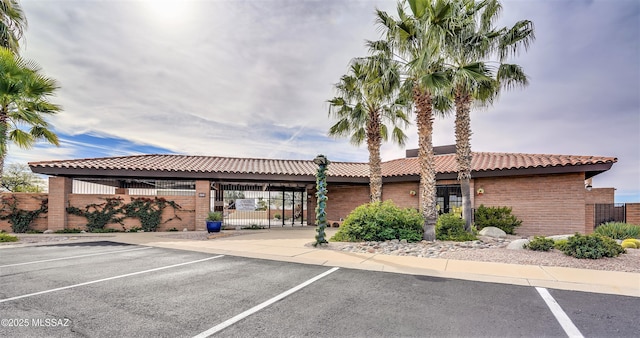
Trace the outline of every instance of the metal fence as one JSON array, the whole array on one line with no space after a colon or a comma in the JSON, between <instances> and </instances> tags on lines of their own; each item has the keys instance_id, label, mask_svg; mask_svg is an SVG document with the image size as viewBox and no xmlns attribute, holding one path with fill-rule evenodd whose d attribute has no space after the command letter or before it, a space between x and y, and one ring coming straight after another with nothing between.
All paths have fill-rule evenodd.
<instances>
[{"instance_id":1,"label":"metal fence","mask_svg":"<svg viewBox=\"0 0 640 338\"><path fill-rule=\"evenodd\" d=\"M302 225L306 224L305 215L307 198L305 189L300 187L274 186L267 184L214 184L211 193L211 209L222 212L224 217L223 224L227 226L247 227L254 226L261 227Z\"/></svg>"},{"instance_id":2,"label":"metal fence","mask_svg":"<svg viewBox=\"0 0 640 338\"><path fill-rule=\"evenodd\" d=\"M91 178L83 179L81 178L72 180L72 193L77 194L116 194L117 189L127 189L129 195L166 196L195 196L195 181L160 180L148 179L107 179Z\"/></svg>"},{"instance_id":3,"label":"metal fence","mask_svg":"<svg viewBox=\"0 0 640 338\"><path fill-rule=\"evenodd\" d=\"M616 203L612 204L594 204L594 223L595 227L607 222L626 222L626 204L622 203Z\"/></svg>"}]
</instances>

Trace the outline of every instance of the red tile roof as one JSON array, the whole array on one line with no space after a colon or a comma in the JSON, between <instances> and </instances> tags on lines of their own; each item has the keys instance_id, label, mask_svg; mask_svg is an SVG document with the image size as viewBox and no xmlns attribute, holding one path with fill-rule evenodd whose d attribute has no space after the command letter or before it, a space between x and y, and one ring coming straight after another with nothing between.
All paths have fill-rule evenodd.
<instances>
[{"instance_id":1,"label":"red tile roof","mask_svg":"<svg viewBox=\"0 0 640 338\"><path fill-rule=\"evenodd\" d=\"M311 160L286 160L176 155L138 155L132 156L34 162L28 163L34 172L40 172L39 168L44 169L93 169L170 172L253 174L302 176L315 175L317 167ZM615 163L618 159L613 157L563 155L473 152L472 166L473 171L480 172L515 169L562 167L584 165ZM414 175L419 175L418 158L403 158L381 163L384 177ZM329 165L328 176L339 177L369 177L368 163L333 162ZM443 174L457 172L455 154L436 155L436 172Z\"/></svg>"},{"instance_id":2,"label":"red tile roof","mask_svg":"<svg viewBox=\"0 0 640 338\"><path fill-rule=\"evenodd\" d=\"M572 166L583 165L613 163L617 162L617 158L613 157L588 156L566 155L536 154L508 153L475 152L472 158L472 170L478 172L515 169L542 168ZM388 177L393 176L415 175L419 173L419 165L418 158L404 158L385 162L383 164L383 175ZM457 168L455 154L435 155L437 173L457 173Z\"/></svg>"},{"instance_id":3,"label":"red tile roof","mask_svg":"<svg viewBox=\"0 0 640 338\"><path fill-rule=\"evenodd\" d=\"M278 175L309 175L314 176L318 166L311 160L289 160L267 159L221 157L205 156L171 155L136 155L134 156L78 159L72 160L33 162L28 164L33 168L97 169L143 171L214 173L253 174ZM367 177L369 172L367 163L331 162L327 175L339 177Z\"/></svg>"}]
</instances>

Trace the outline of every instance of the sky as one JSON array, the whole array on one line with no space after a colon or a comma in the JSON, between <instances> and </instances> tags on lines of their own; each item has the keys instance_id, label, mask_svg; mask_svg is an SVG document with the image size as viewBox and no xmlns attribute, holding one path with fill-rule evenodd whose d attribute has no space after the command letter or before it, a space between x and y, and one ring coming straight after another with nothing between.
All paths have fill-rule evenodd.
<instances>
[{"instance_id":1,"label":"sky","mask_svg":"<svg viewBox=\"0 0 640 338\"><path fill-rule=\"evenodd\" d=\"M395 15L396 0L255 0L239 1L191 0L20 0L29 23L20 55L39 64L44 74L57 80L61 87L50 101L62 105L63 111L49 120L61 141L60 148L42 143L27 151L11 146L6 163L146 154L176 154L311 160L320 152L333 161L368 161L367 146L354 147L347 139L336 139L326 135L333 121L328 117L328 100L334 96L334 85L347 70L352 58L367 55L365 40L378 40L381 36L374 22L375 7ZM523 18L534 22L536 39L529 50L508 61L522 66L530 79L529 87L503 92L492 107L472 109L472 151L611 156L619 159L612 169L593 178L593 187L616 187L616 202L640 202L640 1L634 0L502 0L503 10L498 26L512 25ZM416 123L405 131L410 136L406 146L383 144L383 161L405 157L405 149L418 148ZM453 116L435 120L434 145L454 144Z\"/></svg>"}]
</instances>

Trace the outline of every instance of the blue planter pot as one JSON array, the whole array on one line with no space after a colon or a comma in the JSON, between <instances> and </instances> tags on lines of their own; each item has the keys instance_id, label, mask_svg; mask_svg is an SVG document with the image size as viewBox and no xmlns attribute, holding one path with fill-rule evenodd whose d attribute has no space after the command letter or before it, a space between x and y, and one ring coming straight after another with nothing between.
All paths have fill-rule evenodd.
<instances>
[{"instance_id":1,"label":"blue planter pot","mask_svg":"<svg viewBox=\"0 0 640 338\"><path fill-rule=\"evenodd\" d=\"M206 224L208 233L215 232L220 232L222 224L222 221L206 221Z\"/></svg>"}]
</instances>

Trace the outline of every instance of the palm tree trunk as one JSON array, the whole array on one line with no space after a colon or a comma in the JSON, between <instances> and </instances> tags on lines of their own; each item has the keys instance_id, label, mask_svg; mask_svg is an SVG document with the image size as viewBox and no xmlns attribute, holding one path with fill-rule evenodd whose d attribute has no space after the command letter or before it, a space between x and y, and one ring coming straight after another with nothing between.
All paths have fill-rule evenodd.
<instances>
[{"instance_id":1,"label":"palm tree trunk","mask_svg":"<svg viewBox=\"0 0 640 338\"><path fill-rule=\"evenodd\" d=\"M470 95L460 90L456 90L455 97L456 112L455 125L456 149L456 159L458 167L458 177L461 187L463 210L463 217L465 221L465 230L471 233L472 213L470 184L471 174L471 165L472 157L470 141L471 134L470 109L471 100Z\"/></svg>"},{"instance_id":2,"label":"palm tree trunk","mask_svg":"<svg viewBox=\"0 0 640 338\"><path fill-rule=\"evenodd\" d=\"M436 182L435 159L432 142L433 126L432 98L429 92L421 91L416 84L413 91L413 95L416 108L417 122L419 141L419 148L418 155L420 166L420 209L424 217L423 234L423 239L429 241L435 241L435 225L437 216L435 204L436 193Z\"/></svg>"},{"instance_id":3,"label":"palm tree trunk","mask_svg":"<svg viewBox=\"0 0 640 338\"><path fill-rule=\"evenodd\" d=\"M7 108L3 106L0 112L0 184L2 181L4 167L4 164L7 153L8 121Z\"/></svg>"},{"instance_id":4,"label":"palm tree trunk","mask_svg":"<svg viewBox=\"0 0 640 338\"><path fill-rule=\"evenodd\" d=\"M368 109L371 113L367 122L367 143L369 154L370 184L370 202L381 202L382 185L382 181L381 158L380 151L382 139L381 136L381 130L380 115L378 110Z\"/></svg>"}]
</instances>

